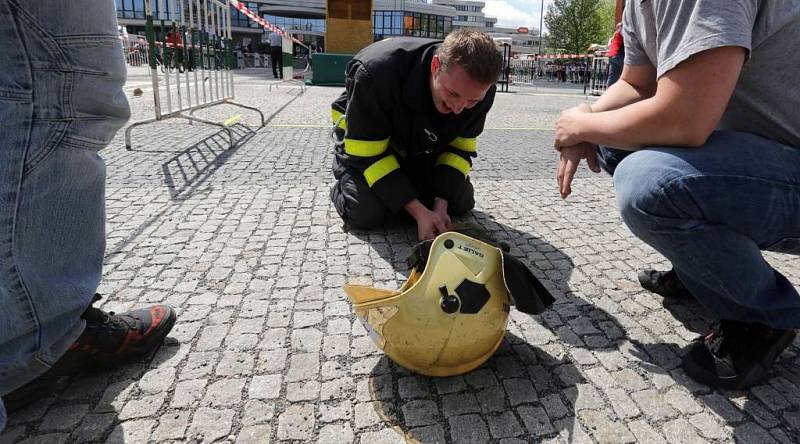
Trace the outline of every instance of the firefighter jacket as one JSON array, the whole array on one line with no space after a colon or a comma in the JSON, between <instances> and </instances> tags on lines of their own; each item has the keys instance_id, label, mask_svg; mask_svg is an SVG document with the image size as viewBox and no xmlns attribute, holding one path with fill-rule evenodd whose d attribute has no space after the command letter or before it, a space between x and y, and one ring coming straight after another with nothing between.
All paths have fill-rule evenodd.
<instances>
[{"instance_id":1,"label":"firefighter jacket","mask_svg":"<svg viewBox=\"0 0 800 444\"><path fill-rule=\"evenodd\" d=\"M476 138L483 130L486 114L493 104L496 87L492 85L481 102L459 114L439 114L434 105L430 90L431 60L442 41L418 38L391 38L373 44L360 51L348 64L346 70L346 91L332 103L332 118L341 143L337 145L337 156L344 165L362 175L371 189L392 213L396 213L408 202L421 195L403 168L415 162L433 162L429 183L433 190L423 190L425 195L439 197L453 203L464 187L472 166L472 158L476 156Z\"/></svg>"}]
</instances>

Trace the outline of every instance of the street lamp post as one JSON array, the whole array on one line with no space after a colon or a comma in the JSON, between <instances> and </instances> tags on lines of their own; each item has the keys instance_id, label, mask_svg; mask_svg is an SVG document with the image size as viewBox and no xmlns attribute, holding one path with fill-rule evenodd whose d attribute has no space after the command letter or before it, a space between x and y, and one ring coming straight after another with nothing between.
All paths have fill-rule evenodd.
<instances>
[{"instance_id":1,"label":"street lamp post","mask_svg":"<svg viewBox=\"0 0 800 444\"><path fill-rule=\"evenodd\" d=\"M543 10L544 0L541 1L540 18L539 39L539 55L541 56L543 53L542 31L543 23Z\"/></svg>"}]
</instances>

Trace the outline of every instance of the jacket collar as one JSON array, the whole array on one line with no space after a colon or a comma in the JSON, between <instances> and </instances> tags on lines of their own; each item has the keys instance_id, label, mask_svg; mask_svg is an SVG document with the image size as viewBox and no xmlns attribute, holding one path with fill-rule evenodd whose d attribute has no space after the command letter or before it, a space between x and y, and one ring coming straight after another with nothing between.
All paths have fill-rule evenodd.
<instances>
[{"instance_id":1,"label":"jacket collar","mask_svg":"<svg viewBox=\"0 0 800 444\"><path fill-rule=\"evenodd\" d=\"M425 49L420 58L411 71L404 85L404 100L406 104L418 111L422 111L427 112L434 109L430 86L430 68L432 57L440 44L434 44Z\"/></svg>"}]
</instances>

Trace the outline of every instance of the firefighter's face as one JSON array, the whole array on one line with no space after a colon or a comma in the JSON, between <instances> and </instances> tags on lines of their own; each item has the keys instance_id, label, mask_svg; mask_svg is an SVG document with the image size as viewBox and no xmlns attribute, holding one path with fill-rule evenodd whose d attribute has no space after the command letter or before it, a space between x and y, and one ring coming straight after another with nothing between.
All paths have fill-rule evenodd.
<instances>
[{"instance_id":1,"label":"firefighter's face","mask_svg":"<svg viewBox=\"0 0 800 444\"><path fill-rule=\"evenodd\" d=\"M476 105L483 99L491 84L485 85L475 81L458 65L451 66L447 70L443 69L438 55L434 55L431 64L431 89L433 101L437 111L443 114L453 113L457 114Z\"/></svg>"}]
</instances>

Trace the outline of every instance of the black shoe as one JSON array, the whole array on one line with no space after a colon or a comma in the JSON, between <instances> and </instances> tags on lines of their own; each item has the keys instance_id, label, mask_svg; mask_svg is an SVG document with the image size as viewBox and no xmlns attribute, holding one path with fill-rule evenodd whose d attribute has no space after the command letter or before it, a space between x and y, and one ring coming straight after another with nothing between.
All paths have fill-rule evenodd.
<instances>
[{"instance_id":1,"label":"black shoe","mask_svg":"<svg viewBox=\"0 0 800 444\"><path fill-rule=\"evenodd\" d=\"M639 272L638 279L642 287L661 296L679 299L691 298L693 297L689 291L680 280L674 269L664 272L650 269Z\"/></svg>"},{"instance_id":2,"label":"black shoe","mask_svg":"<svg viewBox=\"0 0 800 444\"><path fill-rule=\"evenodd\" d=\"M73 343L65 354L43 375L3 397L4 404L9 412L19 409L39 398L43 394L56 389L65 378L87 370L99 370L114 367L139 360L159 347L176 322L176 315L173 309L164 305L156 305L120 314L111 313L89 306L81 317L86 320L86 328L79 338ZM100 300L100 295L95 295L93 303Z\"/></svg>"},{"instance_id":3,"label":"black shoe","mask_svg":"<svg viewBox=\"0 0 800 444\"><path fill-rule=\"evenodd\" d=\"M794 339L797 333L793 330L784 330L772 329L761 324L722 320L713 325L711 330L704 336L695 339L682 359L682 366L686 374L699 382L711 386L729 389L741 389L754 385L765 376L779 355Z\"/></svg>"}]
</instances>

